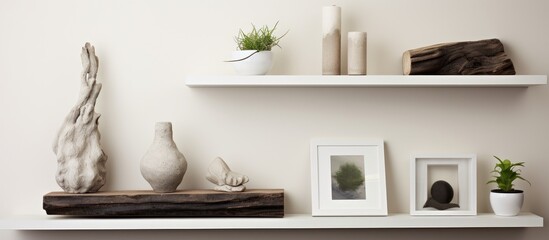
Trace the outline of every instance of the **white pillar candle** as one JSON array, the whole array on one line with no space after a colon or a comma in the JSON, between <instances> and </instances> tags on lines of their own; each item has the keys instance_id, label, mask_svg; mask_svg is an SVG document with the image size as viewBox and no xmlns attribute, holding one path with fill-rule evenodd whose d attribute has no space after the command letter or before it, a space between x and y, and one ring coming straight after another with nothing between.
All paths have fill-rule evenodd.
<instances>
[{"instance_id":1,"label":"white pillar candle","mask_svg":"<svg viewBox=\"0 0 549 240\"><path fill-rule=\"evenodd\" d=\"M366 32L348 32L348 75L367 75L367 36Z\"/></svg>"},{"instance_id":2,"label":"white pillar candle","mask_svg":"<svg viewBox=\"0 0 549 240\"><path fill-rule=\"evenodd\" d=\"M341 69L341 8L337 6L327 6L323 8L323 35L322 58L322 75L340 75Z\"/></svg>"}]
</instances>

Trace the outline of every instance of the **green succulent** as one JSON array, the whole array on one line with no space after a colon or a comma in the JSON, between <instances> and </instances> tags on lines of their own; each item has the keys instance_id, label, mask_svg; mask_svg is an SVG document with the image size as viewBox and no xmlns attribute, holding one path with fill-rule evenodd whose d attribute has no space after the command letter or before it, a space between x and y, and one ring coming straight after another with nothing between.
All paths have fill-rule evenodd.
<instances>
[{"instance_id":1,"label":"green succulent","mask_svg":"<svg viewBox=\"0 0 549 240\"><path fill-rule=\"evenodd\" d=\"M493 180L487 182L487 184L492 183L496 183L499 189L505 192L509 192L514 190L513 185L513 181L517 179L523 180L527 182L531 185L529 181L523 178L520 173L521 170L517 167L524 167L524 162L520 162L514 163L507 159L503 160L496 156L494 156L498 161L494 168L491 172L494 173Z\"/></svg>"},{"instance_id":2,"label":"green succulent","mask_svg":"<svg viewBox=\"0 0 549 240\"><path fill-rule=\"evenodd\" d=\"M362 172L355 164L346 163L340 167L334 176L338 184L339 188L343 191L356 191L360 186L364 184L365 179Z\"/></svg>"},{"instance_id":3,"label":"green succulent","mask_svg":"<svg viewBox=\"0 0 549 240\"><path fill-rule=\"evenodd\" d=\"M271 29L266 25L258 29L253 23L251 32L246 33L240 28L239 33L235 38L239 50L250 50L265 51L269 51L275 46L279 46L280 39L284 37L287 33L287 32L280 37L276 37L273 33L277 29L278 21Z\"/></svg>"}]
</instances>

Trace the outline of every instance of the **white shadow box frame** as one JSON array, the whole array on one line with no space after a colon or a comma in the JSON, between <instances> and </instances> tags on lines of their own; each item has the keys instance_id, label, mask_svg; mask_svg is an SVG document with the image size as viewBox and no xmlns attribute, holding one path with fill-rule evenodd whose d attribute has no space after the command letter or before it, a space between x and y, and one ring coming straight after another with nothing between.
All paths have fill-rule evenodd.
<instances>
[{"instance_id":1,"label":"white shadow box frame","mask_svg":"<svg viewBox=\"0 0 549 240\"><path fill-rule=\"evenodd\" d=\"M411 157L410 178L410 215L477 215L477 188L476 167L477 163L476 154L435 155L427 155L414 155ZM433 166L440 166L444 167L452 166L457 168L457 185L458 190L457 192L459 208L451 208L444 210L439 210L429 207L425 208L423 207L429 196L430 187L428 182L429 168Z\"/></svg>"},{"instance_id":2,"label":"white shadow box frame","mask_svg":"<svg viewBox=\"0 0 549 240\"><path fill-rule=\"evenodd\" d=\"M312 216L387 216L387 204L384 147L383 140L346 140L312 139L310 146L311 170L312 198ZM357 174L362 181L362 185L353 184L349 191L349 185L344 183L346 178L356 180ZM356 170L349 171L349 167Z\"/></svg>"}]
</instances>

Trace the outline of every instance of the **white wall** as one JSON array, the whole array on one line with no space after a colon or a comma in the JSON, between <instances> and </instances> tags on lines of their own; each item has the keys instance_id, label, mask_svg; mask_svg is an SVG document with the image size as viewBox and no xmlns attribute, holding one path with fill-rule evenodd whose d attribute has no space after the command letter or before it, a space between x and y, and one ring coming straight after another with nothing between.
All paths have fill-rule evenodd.
<instances>
[{"instance_id":1,"label":"white wall","mask_svg":"<svg viewBox=\"0 0 549 240\"><path fill-rule=\"evenodd\" d=\"M319 74L321 70L321 6L339 4L343 10L343 31L368 31L368 74L401 74L401 54L405 50L441 42L498 38L502 40L519 74L549 74L549 27L549 1L469 0L452 1L422 0L360 1L277 0L123 1L2 0L0 5L0 149L2 165L0 169L1 215L42 214L42 194L59 189L54 179L56 161L50 146L57 128L77 97L80 66L79 49L87 40L95 45L100 59L99 80L104 85L96 110L101 113L100 126L104 148L109 156L107 190L149 189L139 172L139 161L152 140L155 121L173 121L176 142L189 161L189 169L180 188L210 188L203 176L208 163L216 156L224 156L232 168L248 174L251 179L249 188L285 188L287 213L310 213L310 188L309 139L317 137L346 138L383 138L386 143L389 212L407 212L409 199L408 169L409 155L417 152L478 154L478 204L480 213L490 211L487 198L490 187L482 183L488 180L494 154L527 163L523 173L534 185L518 184L527 191L524 209L548 217L549 194L545 185L547 166L549 124L549 88L545 86L507 89L355 88L306 88L190 89L184 85L185 76L192 74L234 74L229 65L222 62L235 47L233 39L239 28L248 28L252 22L258 25L279 23L280 31L291 30L281 43L283 49L275 49L276 61L272 74ZM28 232L0 231L0 239L132 239L216 238L239 239L243 238L356 239L371 236L376 239L439 239L442 235L449 239L512 237L516 239L539 239L548 234L548 228L499 230L485 229L451 230L380 230L208 231Z\"/></svg>"}]
</instances>

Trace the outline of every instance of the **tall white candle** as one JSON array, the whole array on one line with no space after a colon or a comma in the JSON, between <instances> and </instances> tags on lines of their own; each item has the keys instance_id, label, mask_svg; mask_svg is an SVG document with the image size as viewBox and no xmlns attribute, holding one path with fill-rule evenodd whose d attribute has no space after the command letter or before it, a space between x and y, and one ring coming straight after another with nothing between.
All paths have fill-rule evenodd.
<instances>
[{"instance_id":1,"label":"tall white candle","mask_svg":"<svg viewBox=\"0 0 549 240\"><path fill-rule=\"evenodd\" d=\"M322 75L340 75L341 69L341 8L337 6L327 6L323 8L323 36L322 59Z\"/></svg>"},{"instance_id":2,"label":"tall white candle","mask_svg":"<svg viewBox=\"0 0 549 240\"><path fill-rule=\"evenodd\" d=\"M348 75L367 75L367 36L366 32L348 32Z\"/></svg>"}]
</instances>

